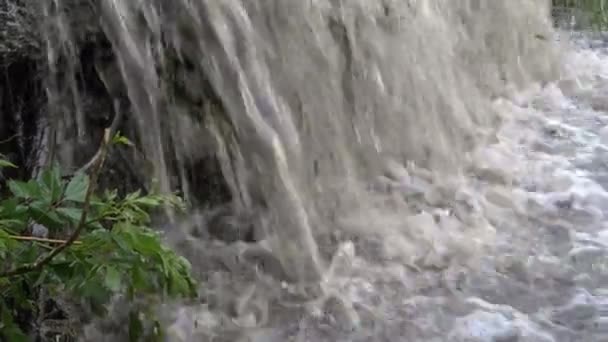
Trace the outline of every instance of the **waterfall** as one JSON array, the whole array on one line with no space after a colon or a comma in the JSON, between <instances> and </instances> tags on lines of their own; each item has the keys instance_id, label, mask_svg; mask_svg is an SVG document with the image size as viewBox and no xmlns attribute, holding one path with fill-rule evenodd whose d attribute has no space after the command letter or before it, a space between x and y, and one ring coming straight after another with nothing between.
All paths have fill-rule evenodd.
<instances>
[{"instance_id":1,"label":"waterfall","mask_svg":"<svg viewBox=\"0 0 608 342\"><path fill-rule=\"evenodd\" d=\"M470 166L467 155L481 143L490 139L500 119L490 106L490 98L504 94L507 85L520 87L554 78L556 56L545 38L551 35L548 2L543 2L437 1L268 1L257 3L237 0L215 1L177 1L169 5L140 1L110 1L101 4L102 27L112 46L142 142L165 189L169 189L167 152L167 142L179 142L182 137L196 137L185 143L191 151L206 142L202 135L214 135L226 179L231 186L235 210L265 210L264 230L278 239L272 248L294 280L320 279L324 268L314 237L334 229L336 217L374 205L364 186L384 172L388 163L410 164L433 171L438 179L457 175ZM215 112L180 100L170 77L186 65L187 92L196 94L210 87L222 107ZM202 123L200 131L193 133L190 124L166 131L181 115Z\"/></svg>"},{"instance_id":2,"label":"waterfall","mask_svg":"<svg viewBox=\"0 0 608 342\"><path fill-rule=\"evenodd\" d=\"M120 110L126 119L121 126L135 142L136 150L127 153L126 167L163 191L179 191L194 205L192 218L209 209L200 204L216 190L203 181L210 173L200 165L214 162L231 199L216 203L234 217L247 216L250 222L240 223L261 232L255 241L232 241L240 256L269 254L284 274L283 284L320 286L326 299L332 289L331 279L343 271L341 256L367 253L350 242L378 244L381 251L371 258L396 260L417 272L466 267L493 248L498 215L473 200L481 183L512 190L515 172L507 156L488 151L487 146L501 147L504 139L499 133L506 123L517 120L501 107L500 99L518 100L519 92L534 86L541 87L559 77L561 56L553 39L550 1L438 0L182 0L162 1L126 0L52 0L39 7L46 66L44 74L48 105L43 109L56 125L57 157L65 165L82 164L83 152L76 148L96 139L95 122L110 122ZM253 280L255 290L235 285L248 302L279 300ZM175 222L167 230L168 235L190 234ZM194 257L192 264L208 262ZM202 253L211 259L215 250Z\"/></svg>"}]
</instances>

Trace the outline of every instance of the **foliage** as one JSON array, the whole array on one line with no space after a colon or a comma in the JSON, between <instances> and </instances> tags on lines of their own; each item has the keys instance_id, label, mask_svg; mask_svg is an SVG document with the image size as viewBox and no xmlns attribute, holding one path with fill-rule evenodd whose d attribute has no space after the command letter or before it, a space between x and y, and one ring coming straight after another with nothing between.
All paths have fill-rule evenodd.
<instances>
[{"instance_id":1,"label":"foliage","mask_svg":"<svg viewBox=\"0 0 608 342\"><path fill-rule=\"evenodd\" d=\"M608 0L552 0L552 4L554 8L569 9L575 9L580 11L589 18L589 23L595 30L605 30L608 26Z\"/></svg>"},{"instance_id":2,"label":"foliage","mask_svg":"<svg viewBox=\"0 0 608 342\"><path fill-rule=\"evenodd\" d=\"M38 178L26 182L11 180L0 194L8 190L8 196L0 199L0 313L2 317L0 328L0 340L21 341L26 339L17 321L17 313L34 309L36 305L34 298L35 289L43 288L50 296L69 293L74 298L84 299L101 308L116 294L132 298L148 295L166 297L195 296L195 289L188 261L177 255L163 244L161 236L150 228L150 212L162 206L170 206L182 210L183 205L179 198L169 195L133 193L121 198L114 190L88 196L89 188L93 186L92 177L80 172L67 180L56 166L43 172ZM60 246L65 248L47 261L39 263L56 250ZM0 157L0 167L16 167ZM70 244L70 232L80 231L78 237ZM7 270L21 270L12 273Z\"/></svg>"}]
</instances>

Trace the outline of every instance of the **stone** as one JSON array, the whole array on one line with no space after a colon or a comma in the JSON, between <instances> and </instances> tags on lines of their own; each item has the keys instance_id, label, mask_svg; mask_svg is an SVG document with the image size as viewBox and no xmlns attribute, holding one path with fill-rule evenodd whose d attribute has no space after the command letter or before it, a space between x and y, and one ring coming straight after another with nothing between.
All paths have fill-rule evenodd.
<instances>
[{"instance_id":1,"label":"stone","mask_svg":"<svg viewBox=\"0 0 608 342\"><path fill-rule=\"evenodd\" d=\"M288 282L292 280L286 271L279 259L270 251L262 247L255 246L251 246L244 250L240 257L244 261L257 268L261 272L266 275L268 275L279 281L286 281Z\"/></svg>"},{"instance_id":2,"label":"stone","mask_svg":"<svg viewBox=\"0 0 608 342\"><path fill-rule=\"evenodd\" d=\"M499 313L494 313L478 310L462 318L457 319L454 327L448 336L447 340L455 342L479 342L518 341L519 332L517 328L513 326L512 322L503 315Z\"/></svg>"},{"instance_id":3,"label":"stone","mask_svg":"<svg viewBox=\"0 0 608 342\"><path fill-rule=\"evenodd\" d=\"M231 212L230 209L224 208L211 214L206 224L207 231L212 238L228 243L233 243L238 241L251 242L256 241L256 231L253 222L245 215L237 215Z\"/></svg>"},{"instance_id":4,"label":"stone","mask_svg":"<svg viewBox=\"0 0 608 342\"><path fill-rule=\"evenodd\" d=\"M31 234L33 237L42 238L47 238L49 233L49 232L48 228L40 224L35 223L34 225L33 223L31 230Z\"/></svg>"},{"instance_id":5,"label":"stone","mask_svg":"<svg viewBox=\"0 0 608 342\"><path fill-rule=\"evenodd\" d=\"M328 320L331 324L345 331L352 331L356 329L360 326L359 316L351 304L336 296L331 296L324 301L323 308L324 318Z\"/></svg>"},{"instance_id":6,"label":"stone","mask_svg":"<svg viewBox=\"0 0 608 342\"><path fill-rule=\"evenodd\" d=\"M489 342L500 341L502 337L506 341L529 342L557 342L554 338L546 332L542 330L539 325L531 321L528 315L525 315L508 305L498 305L490 303L478 298L471 298L466 301L479 309L472 314L470 314L462 319L468 319L469 322L474 321L477 323L474 327L481 327L480 332L484 332L487 334L467 340L460 340L468 342L487 341ZM517 335L512 334L513 329L517 330ZM516 335L518 339L514 339Z\"/></svg>"},{"instance_id":7,"label":"stone","mask_svg":"<svg viewBox=\"0 0 608 342\"><path fill-rule=\"evenodd\" d=\"M410 183L410 175L405 166L393 160L391 160L386 163L386 167L385 176L392 180L396 181L400 183Z\"/></svg>"}]
</instances>

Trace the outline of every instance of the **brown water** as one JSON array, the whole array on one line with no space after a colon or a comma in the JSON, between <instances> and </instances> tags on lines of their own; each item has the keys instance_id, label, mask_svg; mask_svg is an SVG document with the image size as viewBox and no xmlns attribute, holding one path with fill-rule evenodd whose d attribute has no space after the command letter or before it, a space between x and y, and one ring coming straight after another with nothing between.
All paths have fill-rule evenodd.
<instances>
[{"instance_id":1,"label":"brown water","mask_svg":"<svg viewBox=\"0 0 608 342\"><path fill-rule=\"evenodd\" d=\"M491 341L483 332L468 339L453 318L462 316L469 331L488 331L502 326L507 339L515 328L521 341L551 341L550 335L523 318L533 305L562 306L557 298L572 288L564 285L546 296L527 297L531 279L506 284L487 285L500 278L496 268L531 257L533 237L545 236L534 229L550 214L535 210L525 181L539 165L520 156L534 132L535 98L563 76L562 47L554 41L547 1L439 1L223 0L175 0L168 4L130 0L107 0L96 9L117 62L103 71L110 92L125 89L143 154L154 163L153 174L165 191L172 189L174 170L182 169L181 159L212 153L221 160L221 172L232 192L231 214L255 213L251 221L262 232L262 242L222 244L188 237L191 225L201 225L204 208L194 208L191 222L173 224L168 236L187 254L202 278L202 304L186 306L171 303L160 311L167 314L176 341L252 339L258 341L401 341ZM50 35L49 61L72 60L74 32L69 32L62 17L54 21L58 35ZM85 133L83 113L78 111L81 97L68 74L68 82L50 85L50 93L74 105L66 119ZM521 302L509 319L506 310L488 309L489 303L506 305L505 298ZM180 183L187 196L194 190L184 181ZM494 312L474 316L473 308ZM478 296L489 302L486 306L471 299ZM558 254L567 252L547 243ZM214 268L213 259L224 268Z\"/></svg>"},{"instance_id":2,"label":"brown water","mask_svg":"<svg viewBox=\"0 0 608 342\"><path fill-rule=\"evenodd\" d=\"M100 9L105 31L112 44L147 157L155 163L156 176L167 191L169 186L167 153L173 154L208 149L203 135L219 130L215 144L224 162L223 172L232 188L237 210L266 211L264 228L277 237L278 245L271 248L294 279L319 279L325 268L317 250L315 235L336 230L334 218L361 212L373 222L377 214L367 207L378 205L364 189L368 182L385 172L387 163L410 164L431 170L439 178L455 177L471 164L465 156L478 144L491 139L500 119L490 106L490 98L504 92L506 85L524 86L530 82L555 78L555 58L551 44L537 36L547 37L551 33L547 3L462 1L452 5L439 1L268 1L257 3L231 0L219 1L179 1L166 6L140 1L105 1ZM204 90L208 81L227 115L204 114L204 109L181 103L168 79L172 58L190 63L186 76L189 93ZM204 121L199 131L195 125L172 125L180 120ZM69 31L61 51L52 51L52 56L69 51ZM228 122L232 131L223 130L221 121ZM374 232L373 225L364 229Z\"/></svg>"}]
</instances>

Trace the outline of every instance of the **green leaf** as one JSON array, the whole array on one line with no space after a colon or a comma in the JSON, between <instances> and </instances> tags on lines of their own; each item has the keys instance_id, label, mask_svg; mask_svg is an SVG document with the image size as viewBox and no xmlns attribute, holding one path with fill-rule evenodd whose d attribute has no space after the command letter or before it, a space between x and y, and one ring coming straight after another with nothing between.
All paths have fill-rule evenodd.
<instances>
[{"instance_id":1,"label":"green leaf","mask_svg":"<svg viewBox=\"0 0 608 342\"><path fill-rule=\"evenodd\" d=\"M0 202L0 216L12 219L21 218L21 216L27 212L27 206L20 204L20 199L13 197Z\"/></svg>"},{"instance_id":2,"label":"green leaf","mask_svg":"<svg viewBox=\"0 0 608 342\"><path fill-rule=\"evenodd\" d=\"M22 230L26 227L26 222L23 221L18 219L2 219L4 220L0 220L0 229L4 228L12 231L16 233Z\"/></svg>"},{"instance_id":3,"label":"green leaf","mask_svg":"<svg viewBox=\"0 0 608 342\"><path fill-rule=\"evenodd\" d=\"M70 261L62 261L60 262L55 262L51 263L48 267L50 272L51 270L53 275L54 276L65 282L66 281L73 277L73 271L72 262Z\"/></svg>"},{"instance_id":4,"label":"green leaf","mask_svg":"<svg viewBox=\"0 0 608 342\"><path fill-rule=\"evenodd\" d=\"M162 265L162 270L165 277L168 278L170 277L170 273L171 269L170 269L168 260L167 259L164 254L165 253L158 253L158 255L161 261Z\"/></svg>"},{"instance_id":5,"label":"green leaf","mask_svg":"<svg viewBox=\"0 0 608 342\"><path fill-rule=\"evenodd\" d=\"M85 225L91 230L105 230L104 226L98 221L92 221L94 222L89 222Z\"/></svg>"},{"instance_id":6,"label":"green leaf","mask_svg":"<svg viewBox=\"0 0 608 342\"><path fill-rule=\"evenodd\" d=\"M152 196L147 196L145 197L141 197L133 200L133 204L140 205L150 207L156 207L161 206L162 202L158 197Z\"/></svg>"},{"instance_id":7,"label":"green leaf","mask_svg":"<svg viewBox=\"0 0 608 342\"><path fill-rule=\"evenodd\" d=\"M115 268L111 266L107 266L105 270L106 270L106 272L104 282L105 286L110 290L114 292L118 292L121 289L122 285L122 281L121 276L118 270Z\"/></svg>"},{"instance_id":8,"label":"green leaf","mask_svg":"<svg viewBox=\"0 0 608 342\"><path fill-rule=\"evenodd\" d=\"M9 181L8 186L13 195L18 198L27 199L37 198L41 195L41 191L39 186L36 182L32 181L27 182L15 181Z\"/></svg>"},{"instance_id":9,"label":"green leaf","mask_svg":"<svg viewBox=\"0 0 608 342\"><path fill-rule=\"evenodd\" d=\"M65 199L71 201L82 203L84 202L86 194L89 184L89 179L87 175L83 173L78 173L72 178L67 186L65 193Z\"/></svg>"},{"instance_id":10,"label":"green leaf","mask_svg":"<svg viewBox=\"0 0 608 342\"><path fill-rule=\"evenodd\" d=\"M118 191L114 189L115 190L107 190L104 192L104 196L103 196L106 203L109 202L113 202L118 196Z\"/></svg>"},{"instance_id":11,"label":"green leaf","mask_svg":"<svg viewBox=\"0 0 608 342\"><path fill-rule=\"evenodd\" d=\"M17 166L10 162L6 160L2 159L0 159L0 169L3 168L7 167L10 168L17 168Z\"/></svg>"},{"instance_id":12,"label":"green leaf","mask_svg":"<svg viewBox=\"0 0 608 342\"><path fill-rule=\"evenodd\" d=\"M134 265L134 266L131 271L131 283L135 290L146 290L150 288L150 283L147 278L145 273L140 266L141 265Z\"/></svg>"},{"instance_id":13,"label":"green leaf","mask_svg":"<svg viewBox=\"0 0 608 342\"><path fill-rule=\"evenodd\" d=\"M30 205L29 209L31 214L31 218L36 222L45 226L52 229L59 229L66 228L65 226L67 223L58 216L57 212L50 207L49 204L42 201L35 201Z\"/></svg>"},{"instance_id":14,"label":"green leaf","mask_svg":"<svg viewBox=\"0 0 608 342\"><path fill-rule=\"evenodd\" d=\"M1 229L0 230L0 258L5 258L9 249L10 244L11 246L12 239L10 238L10 234L5 231Z\"/></svg>"},{"instance_id":15,"label":"green leaf","mask_svg":"<svg viewBox=\"0 0 608 342\"><path fill-rule=\"evenodd\" d=\"M129 139L124 136L119 132L117 132L113 138L112 140L112 144L123 145L130 146L134 146L134 145Z\"/></svg>"},{"instance_id":16,"label":"green leaf","mask_svg":"<svg viewBox=\"0 0 608 342\"><path fill-rule=\"evenodd\" d=\"M61 207L56 210L60 215L67 218L73 222L74 224L80 221L83 211L83 210L79 208L75 208Z\"/></svg>"},{"instance_id":17,"label":"green leaf","mask_svg":"<svg viewBox=\"0 0 608 342\"><path fill-rule=\"evenodd\" d=\"M46 280L48 275L48 270L44 270L40 272L39 276L35 282L33 286L33 287L37 287L42 285Z\"/></svg>"},{"instance_id":18,"label":"green leaf","mask_svg":"<svg viewBox=\"0 0 608 342\"><path fill-rule=\"evenodd\" d=\"M49 169L43 171L41 175L41 181L43 192L49 196L49 201L53 203L59 201L62 195L62 184L61 173L58 165L55 165Z\"/></svg>"},{"instance_id":19,"label":"green leaf","mask_svg":"<svg viewBox=\"0 0 608 342\"><path fill-rule=\"evenodd\" d=\"M132 249L125 240L123 235L119 234L112 234L112 240L117 244L121 251L126 252L128 252L132 250Z\"/></svg>"},{"instance_id":20,"label":"green leaf","mask_svg":"<svg viewBox=\"0 0 608 342\"><path fill-rule=\"evenodd\" d=\"M80 295L89 300L91 305L98 308L92 308L94 309L104 311L103 304L106 304L110 297L111 293L101 282L93 281L89 281L84 284L80 290Z\"/></svg>"},{"instance_id":21,"label":"green leaf","mask_svg":"<svg viewBox=\"0 0 608 342\"><path fill-rule=\"evenodd\" d=\"M14 342L28 342L27 336L21 331L17 325L13 324L1 328L0 332L0 340ZM5 322L3 316L3 323ZM12 324L12 318L11 321Z\"/></svg>"},{"instance_id":22,"label":"green leaf","mask_svg":"<svg viewBox=\"0 0 608 342\"><path fill-rule=\"evenodd\" d=\"M132 245L135 250L141 254L147 257L152 255L156 253L160 249L160 245L158 240L156 236L147 234L138 233L128 232L132 239Z\"/></svg>"},{"instance_id":23,"label":"green leaf","mask_svg":"<svg viewBox=\"0 0 608 342\"><path fill-rule=\"evenodd\" d=\"M127 196L125 198L125 202L129 202L134 200L140 197L141 191L142 190L137 190L137 191L127 194Z\"/></svg>"}]
</instances>

